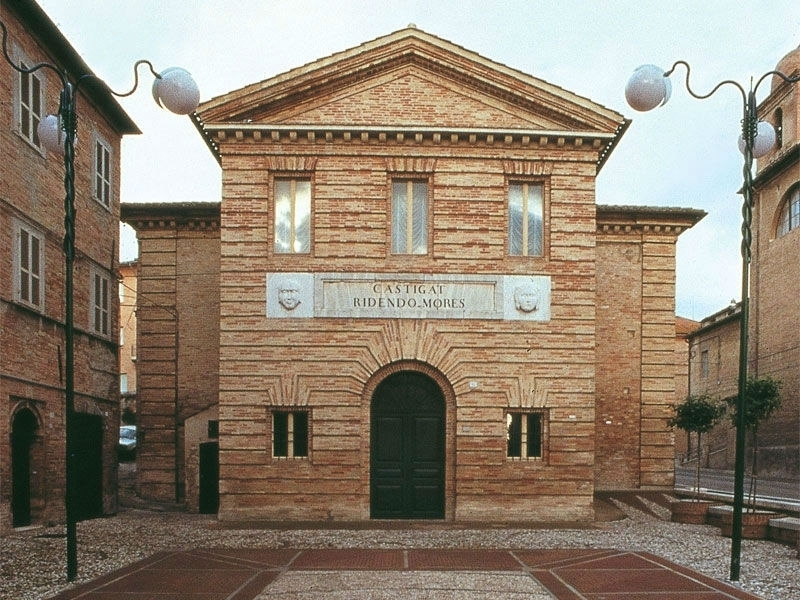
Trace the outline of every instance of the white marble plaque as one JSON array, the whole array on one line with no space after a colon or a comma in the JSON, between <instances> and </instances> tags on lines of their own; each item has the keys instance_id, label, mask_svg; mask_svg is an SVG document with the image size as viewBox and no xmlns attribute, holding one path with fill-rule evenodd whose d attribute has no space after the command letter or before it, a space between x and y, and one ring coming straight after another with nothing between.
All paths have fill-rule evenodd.
<instances>
[{"instance_id":1,"label":"white marble plaque","mask_svg":"<svg viewBox=\"0 0 800 600\"><path fill-rule=\"evenodd\" d=\"M550 319L550 276L467 275L459 274L435 275L368 273L272 273L267 276L267 316L271 318L313 317L326 318L402 318L427 319L493 319L546 321Z\"/></svg>"}]
</instances>

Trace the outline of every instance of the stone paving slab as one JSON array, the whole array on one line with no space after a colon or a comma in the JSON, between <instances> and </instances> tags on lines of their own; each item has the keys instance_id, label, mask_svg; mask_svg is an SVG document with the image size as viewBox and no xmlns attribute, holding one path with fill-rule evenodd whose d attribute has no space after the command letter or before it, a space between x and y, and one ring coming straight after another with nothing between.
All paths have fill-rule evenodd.
<instances>
[{"instance_id":1,"label":"stone paving slab","mask_svg":"<svg viewBox=\"0 0 800 600\"><path fill-rule=\"evenodd\" d=\"M324 571L290 571L282 575L254 600L408 600L484 600L488 599L517 600L553 600L553 596L537 581L528 574L521 571L496 572L492 571L473 572L453 571L444 572L430 571L340 571L336 572Z\"/></svg>"},{"instance_id":2,"label":"stone paving slab","mask_svg":"<svg viewBox=\"0 0 800 600\"><path fill-rule=\"evenodd\" d=\"M755 596L649 553L596 549L510 550L446 549L202 549L158 553L146 559L55 596L53 600L262 600L277 598L302 600L316 598L328 600L349 599L447 598L465 600L489 597L500 599L625 600L644 598L651 600L760 600Z\"/></svg>"},{"instance_id":3,"label":"stone paving slab","mask_svg":"<svg viewBox=\"0 0 800 600\"><path fill-rule=\"evenodd\" d=\"M414 570L424 570L447 571L455 570L462 571L487 570L492 571L508 571L519 570L521 566L520 562L511 554L507 551L501 550L455 549L449 549L445 551L436 549L419 549L408 551L408 568Z\"/></svg>"},{"instance_id":4,"label":"stone paving slab","mask_svg":"<svg viewBox=\"0 0 800 600\"><path fill-rule=\"evenodd\" d=\"M403 570L405 567L404 552L400 550L339 549L312 549L303 551L291 565L292 570Z\"/></svg>"}]
</instances>

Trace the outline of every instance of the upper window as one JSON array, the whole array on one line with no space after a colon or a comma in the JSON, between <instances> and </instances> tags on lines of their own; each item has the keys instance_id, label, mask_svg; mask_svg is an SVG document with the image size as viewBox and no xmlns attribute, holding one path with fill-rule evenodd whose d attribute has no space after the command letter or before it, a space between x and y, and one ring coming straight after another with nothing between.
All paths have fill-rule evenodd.
<instances>
[{"instance_id":1,"label":"upper window","mask_svg":"<svg viewBox=\"0 0 800 600\"><path fill-rule=\"evenodd\" d=\"M543 188L542 184L520 183L510 183L508 189L508 234L509 254L519 256L543 256Z\"/></svg>"},{"instance_id":2,"label":"upper window","mask_svg":"<svg viewBox=\"0 0 800 600\"><path fill-rule=\"evenodd\" d=\"M311 245L311 181L307 179L276 179L274 184L275 212L275 253L310 253Z\"/></svg>"},{"instance_id":3,"label":"upper window","mask_svg":"<svg viewBox=\"0 0 800 600\"><path fill-rule=\"evenodd\" d=\"M18 97L18 123L20 135L38 148L40 144L38 133L38 126L43 116L43 104L42 79L35 73L18 73L19 92ZM18 66L24 69L30 67L25 61L20 61Z\"/></svg>"},{"instance_id":4,"label":"upper window","mask_svg":"<svg viewBox=\"0 0 800 600\"><path fill-rule=\"evenodd\" d=\"M91 327L93 332L108 336L110 327L109 299L110 279L104 274L98 271L92 272L91 287Z\"/></svg>"},{"instance_id":5,"label":"upper window","mask_svg":"<svg viewBox=\"0 0 800 600\"><path fill-rule=\"evenodd\" d=\"M800 185L791 192L783 203L779 216L776 237L786 235L790 231L800 226Z\"/></svg>"},{"instance_id":6,"label":"upper window","mask_svg":"<svg viewBox=\"0 0 800 600\"><path fill-rule=\"evenodd\" d=\"M702 350L700 355L701 361L701 378L706 380L709 376L709 352L706 348L706 350Z\"/></svg>"},{"instance_id":7,"label":"upper window","mask_svg":"<svg viewBox=\"0 0 800 600\"><path fill-rule=\"evenodd\" d=\"M44 287L43 283L44 273L44 235L22 223L16 223L15 228L15 237L16 249L14 257L15 262L14 269L16 275L15 300L40 310L44 309Z\"/></svg>"},{"instance_id":8,"label":"upper window","mask_svg":"<svg viewBox=\"0 0 800 600\"><path fill-rule=\"evenodd\" d=\"M94 182L94 197L108 209L111 205L111 151L108 145L98 139L95 143Z\"/></svg>"},{"instance_id":9,"label":"upper window","mask_svg":"<svg viewBox=\"0 0 800 600\"><path fill-rule=\"evenodd\" d=\"M392 235L391 246L393 254L427 254L428 250L428 186L426 181L402 180L397 180L392 182L392 202L391 231Z\"/></svg>"}]
</instances>

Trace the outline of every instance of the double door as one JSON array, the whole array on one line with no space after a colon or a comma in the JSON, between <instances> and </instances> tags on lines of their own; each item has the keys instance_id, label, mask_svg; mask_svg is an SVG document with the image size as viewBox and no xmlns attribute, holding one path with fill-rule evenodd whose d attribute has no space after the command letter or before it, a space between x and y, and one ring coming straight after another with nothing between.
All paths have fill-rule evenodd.
<instances>
[{"instance_id":1,"label":"double door","mask_svg":"<svg viewBox=\"0 0 800 600\"><path fill-rule=\"evenodd\" d=\"M437 383L424 374L409 371L392 374L380 384L373 395L371 417L371 517L378 519L444 519L445 443L445 404L443 394Z\"/></svg>"}]
</instances>

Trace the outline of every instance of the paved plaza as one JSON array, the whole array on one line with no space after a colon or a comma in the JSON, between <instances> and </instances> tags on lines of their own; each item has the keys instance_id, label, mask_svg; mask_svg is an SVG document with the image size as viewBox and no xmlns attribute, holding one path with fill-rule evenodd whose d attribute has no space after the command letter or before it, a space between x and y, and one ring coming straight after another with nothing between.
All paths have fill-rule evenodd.
<instances>
[{"instance_id":1,"label":"paved plaza","mask_svg":"<svg viewBox=\"0 0 800 600\"><path fill-rule=\"evenodd\" d=\"M485 599L689 600L741 599L800 600L800 565L795 547L764 541L743 541L741 581L729 583L730 540L720 535L718 527L669 523L670 494L651 491L597 497L595 522L578 524L471 523L376 521L360 523L220 523L214 516L190 514L167 507L128 505L115 516L78 522L78 579L71 585L65 581L64 526L23 528L3 536L0 557L0 597L18 600L72 599L95 600L224 600L319 599L326 600Z\"/></svg>"},{"instance_id":2,"label":"paved plaza","mask_svg":"<svg viewBox=\"0 0 800 600\"><path fill-rule=\"evenodd\" d=\"M143 598L163 600L202 600L330 599L437 598L466 599L499 598L579 600L628 600L636 598L666 600L756 600L755 596L650 554L603 549L587 550L396 549L303 549L207 549L158 553L145 560L58 595L57 600L139 600Z\"/></svg>"}]
</instances>

